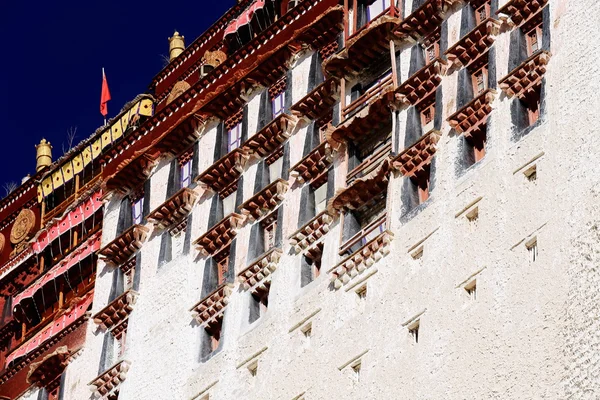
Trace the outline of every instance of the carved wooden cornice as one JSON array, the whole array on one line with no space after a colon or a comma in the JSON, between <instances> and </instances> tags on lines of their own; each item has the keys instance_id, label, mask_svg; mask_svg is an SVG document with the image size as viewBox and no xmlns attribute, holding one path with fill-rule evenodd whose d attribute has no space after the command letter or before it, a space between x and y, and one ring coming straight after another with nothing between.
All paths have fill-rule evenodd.
<instances>
[{"instance_id":1,"label":"carved wooden cornice","mask_svg":"<svg viewBox=\"0 0 600 400\"><path fill-rule=\"evenodd\" d=\"M261 256L245 269L238 274L238 279L246 291L249 290L253 293L260 292L262 293L271 282L271 275L276 269L282 254L282 250L278 248L273 248Z\"/></svg>"},{"instance_id":2,"label":"carved wooden cornice","mask_svg":"<svg viewBox=\"0 0 600 400\"><path fill-rule=\"evenodd\" d=\"M538 12L548 3L548 0L509 0L508 2L498 9L497 14L501 20L509 23L512 25L519 26L521 25Z\"/></svg>"},{"instance_id":3,"label":"carved wooden cornice","mask_svg":"<svg viewBox=\"0 0 600 400\"><path fill-rule=\"evenodd\" d=\"M442 59L438 58L425 66L415 73L401 84L396 91L402 101L408 104L415 105L435 91L441 82L442 78L447 69L446 62Z\"/></svg>"},{"instance_id":4,"label":"carved wooden cornice","mask_svg":"<svg viewBox=\"0 0 600 400\"><path fill-rule=\"evenodd\" d=\"M239 209L244 216L248 217L251 221L259 219L266 214L273 210L282 202L289 186L288 182L282 179L278 179L270 184L239 206Z\"/></svg>"},{"instance_id":5,"label":"carved wooden cornice","mask_svg":"<svg viewBox=\"0 0 600 400\"><path fill-rule=\"evenodd\" d=\"M327 272L331 274L330 279L336 289L339 289L350 282L354 278L358 276L388 254L390 251L390 244L395 235L390 231L386 230L346 258Z\"/></svg>"},{"instance_id":6,"label":"carved wooden cornice","mask_svg":"<svg viewBox=\"0 0 600 400\"><path fill-rule=\"evenodd\" d=\"M115 266L123 264L131 258L141 248L147 237L149 230L148 228L142 225L137 224L132 226L99 251L99 255L107 262Z\"/></svg>"},{"instance_id":7,"label":"carved wooden cornice","mask_svg":"<svg viewBox=\"0 0 600 400\"><path fill-rule=\"evenodd\" d=\"M401 22L397 32L403 38L409 37L416 41L428 35L442 24L445 14L449 8L460 0L428 0L417 9L413 11Z\"/></svg>"},{"instance_id":8,"label":"carved wooden cornice","mask_svg":"<svg viewBox=\"0 0 600 400\"><path fill-rule=\"evenodd\" d=\"M411 146L407 148L392 160L393 168L405 177L412 177L421 171L425 166L430 164L433 157L437 149L436 145L440 137L440 131L432 130Z\"/></svg>"},{"instance_id":9,"label":"carved wooden cornice","mask_svg":"<svg viewBox=\"0 0 600 400\"><path fill-rule=\"evenodd\" d=\"M236 236L239 229L243 224L245 220L243 216L235 213L231 213L196 240L193 243L203 256L212 256L230 244L234 237Z\"/></svg>"},{"instance_id":10,"label":"carved wooden cornice","mask_svg":"<svg viewBox=\"0 0 600 400\"><path fill-rule=\"evenodd\" d=\"M225 283L216 288L215 290L190 309L194 318L203 327L208 327L219 322L223 317L225 309L229 302L229 297L233 289L233 285L229 283Z\"/></svg>"},{"instance_id":11,"label":"carved wooden cornice","mask_svg":"<svg viewBox=\"0 0 600 400\"><path fill-rule=\"evenodd\" d=\"M200 183L205 189L209 189L219 193L239 178L244 169L249 157L247 153L240 148L236 148L217 161L197 177L196 181Z\"/></svg>"},{"instance_id":12,"label":"carved wooden cornice","mask_svg":"<svg viewBox=\"0 0 600 400\"><path fill-rule=\"evenodd\" d=\"M126 194L130 191L144 184L150 175L150 173L158 161L157 157L153 154L144 154L137 158L135 162L128 163L116 172L114 176L107 180L105 184L106 188L105 193L115 191L121 194Z\"/></svg>"},{"instance_id":13,"label":"carved wooden cornice","mask_svg":"<svg viewBox=\"0 0 600 400\"><path fill-rule=\"evenodd\" d=\"M114 393L125 380L131 365L131 362L127 360L121 360L87 384L92 387L93 387L94 395L100 398L104 398L112 393Z\"/></svg>"},{"instance_id":14,"label":"carved wooden cornice","mask_svg":"<svg viewBox=\"0 0 600 400\"><path fill-rule=\"evenodd\" d=\"M331 165L333 160L333 156L331 147L328 142L323 141L305 157L290 169L290 176L301 184L312 181L324 173L326 173Z\"/></svg>"},{"instance_id":15,"label":"carved wooden cornice","mask_svg":"<svg viewBox=\"0 0 600 400\"><path fill-rule=\"evenodd\" d=\"M118 340L126 329L129 316L133 310L133 307L139 294L133 290L128 290L119 296L92 317L95 323L104 331L110 331Z\"/></svg>"},{"instance_id":16,"label":"carved wooden cornice","mask_svg":"<svg viewBox=\"0 0 600 400\"><path fill-rule=\"evenodd\" d=\"M540 86L548 64L552 55L547 51L539 51L528 58L521 64L498 82L501 89L506 93L509 98L516 97L520 99L526 98L529 94Z\"/></svg>"},{"instance_id":17,"label":"carved wooden cornice","mask_svg":"<svg viewBox=\"0 0 600 400\"><path fill-rule=\"evenodd\" d=\"M468 136L472 131L477 130L481 127L486 124L488 117L492 110L492 106L491 105L497 93L494 89L487 89L453 114L447 119L451 127L458 132Z\"/></svg>"},{"instance_id":18,"label":"carved wooden cornice","mask_svg":"<svg viewBox=\"0 0 600 400\"><path fill-rule=\"evenodd\" d=\"M195 191L189 188L183 188L158 207L147 216L148 221L152 222L159 230L168 229L171 235L177 235L187 227L187 217L191 211L198 195Z\"/></svg>"},{"instance_id":19,"label":"carved wooden cornice","mask_svg":"<svg viewBox=\"0 0 600 400\"><path fill-rule=\"evenodd\" d=\"M347 187L338 189L333 197L329 202L327 206L328 213L331 215L336 215L346 210L354 210L359 208L386 190L388 183L391 170L391 164L389 159L385 159L378 168L374 170L369 174L355 180Z\"/></svg>"},{"instance_id":20,"label":"carved wooden cornice","mask_svg":"<svg viewBox=\"0 0 600 400\"><path fill-rule=\"evenodd\" d=\"M401 18L394 16L384 15L358 33L347 41L343 50L327 59L323 64L323 69L330 75L340 78L356 76L369 67L376 61L385 54L389 53L390 45L390 40L399 38L393 32L398 28Z\"/></svg>"},{"instance_id":21,"label":"carved wooden cornice","mask_svg":"<svg viewBox=\"0 0 600 400\"><path fill-rule=\"evenodd\" d=\"M311 220L291 235L290 234L289 241L290 245L293 246L295 253L297 254L307 249L319 240L329 232L331 223L333 222L333 218L326 210L317 215Z\"/></svg>"},{"instance_id":22,"label":"carved wooden cornice","mask_svg":"<svg viewBox=\"0 0 600 400\"><path fill-rule=\"evenodd\" d=\"M282 114L278 116L263 128L243 143L241 147L244 149L245 153L256 158L263 157L268 155L284 143L286 139L290 137L291 132L294 128L297 121L295 117L292 117L286 114Z\"/></svg>"},{"instance_id":23,"label":"carved wooden cornice","mask_svg":"<svg viewBox=\"0 0 600 400\"><path fill-rule=\"evenodd\" d=\"M487 52L495 40L500 30L500 22L492 18L488 18L477 26L477 27L468 33L445 52L449 63L449 68L454 68L465 67L475 60L481 55Z\"/></svg>"},{"instance_id":24,"label":"carved wooden cornice","mask_svg":"<svg viewBox=\"0 0 600 400\"><path fill-rule=\"evenodd\" d=\"M306 121L316 120L321 117L334 106L339 97L339 79L331 77L320 84L314 89L296 103L291 108L292 113L298 118L302 118Z\"/></svg>"}]
</instances>

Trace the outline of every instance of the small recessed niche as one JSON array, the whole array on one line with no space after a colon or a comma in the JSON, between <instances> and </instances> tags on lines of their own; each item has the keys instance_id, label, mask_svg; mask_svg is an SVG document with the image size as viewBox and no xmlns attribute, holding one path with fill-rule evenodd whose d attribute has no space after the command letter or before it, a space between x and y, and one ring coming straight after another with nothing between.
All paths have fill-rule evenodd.
<instances>
[{"instance_id":1,"label":"small recessed niche","mask_svg":"<svg viewBox=\"0 0 600 400\"><path fill-rule=\"evenodd\" d=\"M350 367L354 378L356 382L359 382L360 380L361 375L362 361L360 360L355 361Z\"/></svg>"},{"instance_id":2,"label":"small recessed niche","mask_svg":"<svg viewBox=\"0 0 600 400\"><path fill-rule=\"evenodd\" d=\"M367 297L367 285L365 284L360 287L355 291L357 296L358 300L361 301L365 300Z\"/></svg>"},{"instance_id":3,"label":"small recessed niche","mask_svg":"<svg viewBox=\"0 0 600 400\"><path fill-rule=\"evenodd\" d=\"M465 292L466 292L468 297L471 301L475 301L477 298L477 287L476 280L473 280L464 286Z\"/></svg>"},{"instance_id":4,"label":"small recessed niche","mask_svg":"<svg viewBox=\"0 0 600 400\"><path fill-rule=\"evenodd\" d=\"M258 361L255 361L250 364L249 364L247 368L249 372L252 377L256 377L258 372Z\"/></svg>"},{"instance_id":5,"label":"small recessed niche","mask_svg":"<svg viewBox=\"0 0 600 400\"><path fill-rule=\"evenodd\" d=\"M412 340L415 344L419 342L419 336L420 320L416 320L408 326L408 331L410 336Z\"/></svg>"},{"instance_id":6,"label":"small recessed niche","mask_svg":"<svg viewBox=\"0 0 600 400\"><path fill-rule=\"evenodd\" d=\"M533 182L537 180L537 167L536 163L525 170L523 173L525 177L528 181Z\"/></svg>"},{"instance_id":7,"label":"small recessed niche","mask_svg":"<svg viewBox=\"0 0 600 400\"><path fill-rule=\"evenodd\" d=\"M529 261L532 263L536 261L538 257L538 248L537 237L534 237L526 243L526 247L528 251L528 253Z\"/></svg>"},{"instance_id":8,"label":"small recessed niche","mask_svg":"<svg viewBox=\"0 0 600 400\"><path fill-rule=\"evenodd\" d=\"M306 324L300 329L301 331L301 332L306 339L310 339L310 338L312 335L312 323L310 322Z\"/></svg>"},{"instance_id":9,"label":"small recessed niche","mask_svg":"<svg viewBox=\"0 0 600 400\"><path fill-rule=\"evenodd\" d=\"M475 207L474 207L466 213L466 217L469 222L472 223L478 222L477 221L479 217L479 210L477 206Z\"/></svg>"},{"instance_id":10,"label":"small recessed niche","mask_svg":"<svg viewBox=\"0 0 600 400\"><path fill-rule=\"evenodd\" d=\"M421 246L417 247L415 250L410 253L411 257L415 260L418 260L422 258L424 252L424 248L422 244Z\"/></svg>"}]
</instances>

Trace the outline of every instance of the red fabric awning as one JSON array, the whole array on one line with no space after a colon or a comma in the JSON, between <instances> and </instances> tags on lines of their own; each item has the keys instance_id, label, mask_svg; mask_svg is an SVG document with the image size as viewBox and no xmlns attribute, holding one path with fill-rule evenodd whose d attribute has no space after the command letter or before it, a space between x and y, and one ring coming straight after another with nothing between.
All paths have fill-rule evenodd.
<instances>
[{"instance_id":1,"label":"red fabric awning","mask_svg":"<svg viewBox=\"0 0 600 400\"><path fill-rule=\"evenodd\" d=\"M8 356L6 360L6 365L15 360L28 354L69 326L85 314L93 300L93 292L89 292L67 312L40 331L32 338L10 354Z\"/></svg>"},{"instance_id":2,"label":"red fabric awning","mask_svg":"<svg viewBox=\"0 0 600 400\"><path fill-rule=\"evenodd\" d=\"M229 35L235 34L241 27L249 24L257 11L263 9L265 5L264 0L256 0L253 4L248 7L242 14L232 21L230 23L226 28L224 32L225 37Z\"/></svg>"},{"instance_id":3,"label":"red fabric awning","mask_svg":"<svg viewBox=\"0 0 600 400\"><path fill-rule=\"evenodd\" d=\"M103 206L102 199L102 192L99 191L90 196L90 198L65 215L62 219L40 234L37 239L33 244L34 253L39 253L45 249L50 244L61 235L67 232L76 226L82 223L93 215Z\"/></svg>"},{"instance_id":4,"label":"red fabric awning","mask_svg":"<svg viewBox=\"0 0 600 400\"><path fill-rule=\"evenodd\" d=\"M96 251L100 250L101 240L101 233L98 233L93 236L85 243L80 246L77 251L71 254L61 262L41 277L37 282L30 286L14 298L13 304L14 312L17 313L22 301L31 298L48 283L63 275L82 260L86 258Z\"/></svg>"}]
</instances>

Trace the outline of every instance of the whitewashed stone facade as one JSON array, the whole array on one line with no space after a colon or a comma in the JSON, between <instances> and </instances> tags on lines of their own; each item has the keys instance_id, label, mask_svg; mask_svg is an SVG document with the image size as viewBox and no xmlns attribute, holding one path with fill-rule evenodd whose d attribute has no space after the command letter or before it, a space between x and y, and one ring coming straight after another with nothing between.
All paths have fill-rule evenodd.
<instances>
[{"instance_id":1,"label":"whitewashed stone facade","mask_svg":"<svg viewBox=\"0 0 600 400\"><path fill-rule=\"evenodd\" d=\"M324 238L321 274L311 283L301 288L301 254L295 254L287 238L298 229L302 189L291 179L284 201L282 256L272 276L267 312L249 324L250 295L237 280L225 312L220 350L203 362L200 355L202 330L189 310L200 301L205 260L192 245L184 255L185 240L199 238L207 229L212 197L197 186L200 200L195 204L187 231L172 239L172 261L158 265L162 234L150 234L140 253L138 298L130 317L123 357L131 364L119 392L119 400L296 399L595 399L600 397L600 304L598 263L600 200L597 134L600 84L597 57L600 44L600 3L595 0L549 0L552 57L546 70L545 111L536 127L518 139L511 118L511 101L500 89L493 103L485 158L465 171L459 167L460 139L445 120L456 111L457 71L442 76L443 123L435 157L435 184L428 201L408 217L401 217L403 177L391 176L387 201L391 233L390 252L339 289L333 288L328 271L340 262L341 221L337 218ZM97 376L105 335L90 323L84 350L66 368L65 400L90 399L89 383ZM171 160L166 158L157 165L151 175L150 211L165 201ZM307 93L311 52L306 50L292 65L293 104ZM106 306L115 270L99 262L92 315ZM509 72L510 27L505 23L494 44L497 81ZM199 141L199 172L212 165L217 123L207 126ZM107 200L103 231L103 245L114 240L119 213L120 198L116 194ZM236 236L235 275L251 263L247 256L252 222L247 222ZM289 166L302 159L306 125L296 125L289 140ZM459 39L462 3L447 13L448 48ZM345 187L346 155L344 149L334 155L335 188ZM255 133L261 92L256 90L248 104L248 133ZM243 172L244 201L253 195L257 164L254 160ZM401 151L406 128L406 108L392 114L400 130L393 149ZM409 77L411 44L401 44L401 82ZM535 165L537 178L529 181L524 173ZM535 262L528 246L537 243ZM405 15L410 14L411 1L405 1ZM356 294L366 284L366 297ZM418 342L411 331L418 326ZM21 399L37 398L32 392Z\"/></svg>"}]
</instances>

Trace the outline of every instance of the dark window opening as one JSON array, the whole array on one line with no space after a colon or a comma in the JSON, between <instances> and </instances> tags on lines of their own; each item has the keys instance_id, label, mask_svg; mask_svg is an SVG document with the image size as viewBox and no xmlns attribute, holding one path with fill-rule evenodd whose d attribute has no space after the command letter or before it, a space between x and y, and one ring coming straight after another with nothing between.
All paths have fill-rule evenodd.
<instances>
[{"instance_id":1,"label":"dark window opening","mask_svg":"<svg viewBox=\"0 0 600 400\"><path fill-rule=\"evenodd\" d=\"M420 114L421 124L423 133L426 133L434 129L435 113L436 113L435 102L435 91L433 93L416 105L416 107Z\"/></svg>"},{"instance_id":2,"label":"dark window opening","mask_svg":"<svg viewBox=\"0 0 600 400\"><path fill-rule=\"evenodd\" d=\"M277 211L276 211L263 219L260 223L261 228L263 232L265 251L267 251L275 247L276 243L277 216Z\"/></svg>"},{"instance_id":3,"label":"dark window opening","mask_svg":"<svg viewBox=\"0 0 600 400\"><path fill-rule=\"evenodd\" d=\"M378 127L374 127L373 132L358 139L352 142L349 147L349 151L350 159L348 165L347 185L356 179L367 175L381 165L385 158L391 153L392 138L391 117Z\"/></svg>"},{"instance_id":4,"label":"dark window opening","mask_svg":"<svg viewBox=\"0 0 600 400\"><path fill-rule=\"evenodd\" d=\"M416 193L419 205L425 202L429 197L430 175L430 166L428 165L425 167L410 178L412 185L413 189Z\"/></svg>"},{"instance_id":5,"label":"dark window opening","mask_svg":"<svg viewBox=\"0 0 600 400\"><path fill-rule=\"evenodd\" d=\"M362 247L385 231L387 226L386 207L387 191L384 191L357 209L347 212L344 216L343 236L344 242L340 250L340 255L350 255Z\"/></svg>"},{"instance_id":6,"label":"dark window opening","mask_svg":"<svg viewBox=\"0 0 600 400\"><path fill-rule=\"evenodd\" d=\"M218 253L213 257L216 263L217 267L217 276L218 278L217 285L221 285L225 283L227 279L227 273L229 268L230 250L229 246Z\"/></svg>"},{"instance_id":7,"label":"dark window opening","mask_svg":"<svg viewBox=\"0 0 600 400\"><path fill-rule=\"evenodd\" d=\"M264 316L267 311L269 302L268 300L270 289L270 283L265 283L264 287L261 290L251 294L250 305L250 309L249 322L252 323L259 319L260 317Z\"/></svg>"},{"instance_id":8,"label":"dark window opening","mask_svg":"<svg viewBox=\"0 0 600 400\"><path fill-rule=\"evenodd\" d=\"M482 160L486 153L487 131L487 124L482 126L465 137L465 147L466 155L465 153L466 166L469 167L474 164Z\"/></svg>"}]
</instances>

